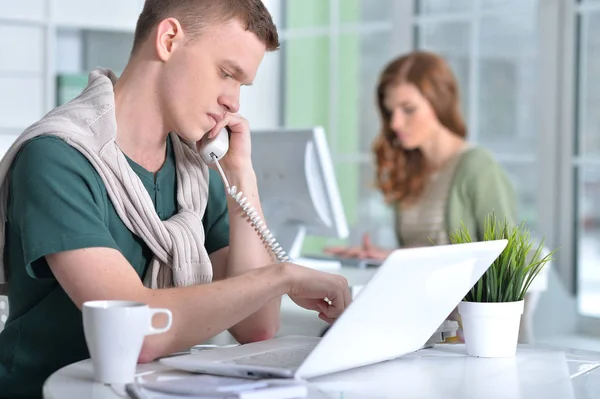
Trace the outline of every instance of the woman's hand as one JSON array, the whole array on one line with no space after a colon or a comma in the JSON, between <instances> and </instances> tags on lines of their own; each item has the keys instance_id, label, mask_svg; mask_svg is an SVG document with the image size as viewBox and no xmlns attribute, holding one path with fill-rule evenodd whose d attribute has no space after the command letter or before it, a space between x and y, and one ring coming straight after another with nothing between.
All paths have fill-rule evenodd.
<instances>
[{"instance_id":1,"label":"woman's hand","mask_svg":"<svg viewBox=\"0 0 600 399\"><path fill-rule=\"evenodd\" d=\"M365 259L385 260L392 251L380 248L372 244L369 234L363 234L362 246L344 247L331 247L324 250L326 253L341 257Z\"/></svg>"}]
</instances>

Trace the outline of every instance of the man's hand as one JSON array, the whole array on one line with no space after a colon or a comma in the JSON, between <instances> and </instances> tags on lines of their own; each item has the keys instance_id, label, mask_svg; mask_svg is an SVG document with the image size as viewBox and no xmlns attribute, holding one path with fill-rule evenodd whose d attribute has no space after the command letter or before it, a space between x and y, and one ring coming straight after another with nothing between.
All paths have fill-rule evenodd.
<instances>
[{"instance_id":1,"label":"man's hand","mask_svg":"<svg viewBox=\"0 0 600 399\"><path fill-rule=\"evenodd\" d=\"M351 302L351 295L347 280L341 276L322 272L293 264L288 263L283 265L291 278L291 285L288 295L295 303L304 308L319 312L319 318L331 324L336 320Z\"/></svg>"},{"instance_id":2,"label":"man's hand","mask_svg":"<svg viewBox=\"0 0 600 399\"><path fill-rule=\"evenodd\" d=\"M229 143L229 149L226 155L219 161L221 166L225 171L236 172L242 171L246 168L251 167L251 144L249 123L246 119L237 114L229 113L225 113L222 119L218 121L216 125L207 133L208 137L212 139L225 127L229 130L230 134ZM196 145L200 145L199 141Z\"/></svg>"}]
</instances>

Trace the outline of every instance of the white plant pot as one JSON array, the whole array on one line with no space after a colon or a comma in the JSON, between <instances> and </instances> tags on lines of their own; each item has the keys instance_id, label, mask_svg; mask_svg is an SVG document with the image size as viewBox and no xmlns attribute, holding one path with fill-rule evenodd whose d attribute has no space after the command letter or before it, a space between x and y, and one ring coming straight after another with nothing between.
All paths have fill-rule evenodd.
<instances>
[{"instance_id":1,"label":"white plant pot","mask_svg":"<svg viewBox=\"0 0 600 399\"><path fill-rule=\"evenodd\" d=\"M524 301L497 303L480 303L463 301L458 306L458 310L461 316L465 343L468 355L479 357L510 357L515 355L517 346L521 316L524 310Z\"/></svg>"}]
</instances>

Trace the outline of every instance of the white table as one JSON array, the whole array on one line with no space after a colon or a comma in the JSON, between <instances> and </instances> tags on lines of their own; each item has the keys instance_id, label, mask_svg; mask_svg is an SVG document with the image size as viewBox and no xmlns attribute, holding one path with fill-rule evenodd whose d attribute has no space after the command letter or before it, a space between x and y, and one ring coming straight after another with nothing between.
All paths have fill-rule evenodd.
<instances>
[{"instance_id":1,"label":"white table","mask_svg":"<svg viewBox=\"0 0 600 399\"><path fill-rule=\"evenodd\" d=\"M545 347L521 346L516 357L504 359L482 359L467 356L463 345L439 345L432 349L426 349L395 360L314 379L308 382L310 394L307 398L342 398L346 399L363 398L500 398L504 399L513 398L578 399L597 398L600 393L600 353L579 351L563 351ZM49 399L77 399L82 398L105 399L123 399L123 388L119 386L112 387L92 382L92 366L88 359L60 369L48 378L44 386L44 398ZM164 375L183 376L190 374L166 368L157 362L138 366L138 374L151 379Z\"/></svg>"}]
</instances>

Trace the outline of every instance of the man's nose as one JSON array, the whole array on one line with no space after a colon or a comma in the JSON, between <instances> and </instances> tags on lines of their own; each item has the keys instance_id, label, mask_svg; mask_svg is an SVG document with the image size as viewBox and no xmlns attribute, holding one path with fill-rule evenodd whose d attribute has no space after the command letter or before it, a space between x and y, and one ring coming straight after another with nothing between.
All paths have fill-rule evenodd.
<instances>
[{"instance_id":1,"label":"man's nose","mask_svg":"<svg viewBox=\"0 0 600 399\"><path fill-rule=\"evenodd\" d=\"M238 88L235 93L229 93L220 97L219 101L220 105L224 107L229 113L237 113L240 107L239 102L240 93Z\"/></svg>"}]
</instances>

